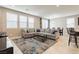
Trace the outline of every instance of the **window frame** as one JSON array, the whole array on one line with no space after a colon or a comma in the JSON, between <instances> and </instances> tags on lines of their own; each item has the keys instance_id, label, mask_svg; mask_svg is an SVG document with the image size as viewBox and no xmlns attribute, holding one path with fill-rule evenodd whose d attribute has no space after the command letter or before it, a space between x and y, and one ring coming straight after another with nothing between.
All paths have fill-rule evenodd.
<instances>
[{"instance_id":1,"label":"window frame","mask_svg":"<svg viewBox=\"0 0 79 59\"><path fill-rule=\"evenodd\" d=\"M47 29L49 26L48 21L50 20L46 19L42 19L42 27L43 29ZM45 25L45 23L46 23L46 24ZM43 28L43 26L44 26L44 27Z\"/></svg>"},{"instance_id":2,"label":"window frame","mask_svg":"<svg viewBox=\"0 0 79 59\"><path fill-rule=\"evenodd\" d=\"M30 16L28 17L28 28L34 28L34 17L30 17ZM29 21L30 18L32 18L33 21L33 23L31 21ZM30 27L32 25L32 27ZM32 24L30 25L30 24Z\"/></svg>"},{"instance_id":3,"label":"window frame","mask_svg":"<svg viewBox=\"0 0 79 59\"><path fill-rule=\"evenodd\" d=\"M55 27L55 22L56 21L50 20L50 29L53 29L51 28ZM54 25L54 26L51 27L51 24Z\"/></svg>"},{"instance_id":4,"label":"window frame","mask_svg":"<svg viewBox=\"0 0 79 59\"><path fill-rule=\"evenodd\" d=\"M18 15L15 13L10 12L6 12L6 28L17 28L18 26ZM13 18L12 19L14 18L13 16L17 16L15 18L16 20L10 20L11 18L11 14L12 16ZM15 26L11 27L13 26L11 26L13 22L15 23ZM9 24L10 22L11 24L11 25ZM8 20L8 18L9 18L9 19Z\"/></svg>"},{"instance_id":5,"label":"window frame","mask_svg":"<svg viewBox=\"0 0 79 59\"><path fill-rule=\"evenodd\" d=\"M28 28L27 24L28 22L27 16L23 15L19 15L19 24L19 28ZM21 20L20 17L25 17L26 19L26 21L24 22L25 21L20 21ZM22 27L20 26L22 23L26 23L24 24L27 26Z\"/></svg>"},{"instance_id":6,"label":"window frame","mask_svg":"<svg viewBox=\"0 0 79 59\"><path fill-rule=\"evenodd\" d=\"M66 26L67 28L74 28L75 27L75 18L67 18L67 20L66 20ZM69 22L68 22L69 19ZM70 24L69 24L70 23ZM71 26L70 26L71 25Z\"/></svg>"}]
</instances>

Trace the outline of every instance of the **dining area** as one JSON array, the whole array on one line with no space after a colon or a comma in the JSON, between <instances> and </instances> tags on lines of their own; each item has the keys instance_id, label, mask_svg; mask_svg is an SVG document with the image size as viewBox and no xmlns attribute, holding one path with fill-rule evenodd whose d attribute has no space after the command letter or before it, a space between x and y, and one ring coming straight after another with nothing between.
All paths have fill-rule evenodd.
<instances>
[{"instance_id":1,"label":"dining area","mask_svg":"<svg viewBox=\"0 0 79 59\"><path fill-rule=\"evenodd\" d=\"M59 54L57 53L62 54L79 54L79 29L77 28L78 29L74 28L64 28L64 32L63 33L64 35L59 37L59 39L58 39L56 44L53 45L55 46L50 47L46 52L45 50L44 55L46 53L55 54Z\"/></svg>"}]
</instances>

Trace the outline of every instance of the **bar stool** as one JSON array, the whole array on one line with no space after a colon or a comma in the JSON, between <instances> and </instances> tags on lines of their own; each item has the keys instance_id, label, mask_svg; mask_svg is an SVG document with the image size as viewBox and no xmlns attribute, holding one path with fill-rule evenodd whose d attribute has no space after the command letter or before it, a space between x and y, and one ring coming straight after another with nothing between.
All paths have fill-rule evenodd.
<instances>
[{"instance_id":1,"label":"bar stool","mask_svg":"<svg viewBox=\"0 0 79 59\"><path fill-rule=\"evenodd\" d=\"M77 36L73 28L69 28L68 30L67 28L68 35L69 33L69 37L68 46L69 46L72 39L74 36L75 41L75 45L76 45L78 49L77 38Z\"/></svg>"}]
</instances>

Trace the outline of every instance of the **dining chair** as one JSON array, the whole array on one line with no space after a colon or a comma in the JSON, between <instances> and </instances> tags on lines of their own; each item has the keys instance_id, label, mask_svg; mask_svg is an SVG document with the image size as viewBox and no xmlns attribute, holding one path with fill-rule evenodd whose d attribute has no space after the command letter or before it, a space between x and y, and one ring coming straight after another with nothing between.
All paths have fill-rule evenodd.
<instances>
[{"instance_id":1,"label":"dining chair","mask_svg":"<svg viewBox=\"0 0 79 59\"><path fill-rule=\"evenodd\" d=\"M57 27L59 28L57 28L60 35L61 36L62 35L63 37L63 28Z\"/></svg>"}]
</instances>

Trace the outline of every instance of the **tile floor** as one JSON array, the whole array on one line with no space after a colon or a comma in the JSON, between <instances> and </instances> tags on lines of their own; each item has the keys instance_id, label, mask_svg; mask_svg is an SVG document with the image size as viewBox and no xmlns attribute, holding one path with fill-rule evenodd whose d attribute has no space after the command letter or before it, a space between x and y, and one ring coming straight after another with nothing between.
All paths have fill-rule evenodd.
<instances>
[{"instance_id":1,"label":"tile floor","mask_svg":"<svg viewBox=\"0 0 79 59\"><path fill-rule=\"evenodd\" d=\"M71 46L68 46L68 36L61 36L58 40L58 42L47 50L42 54L78 54L79 52L79 48L76 48L75 44L73 42L69 45ZM79 43L78 44L79 46Z\"/></svg>"}]
</instances>

